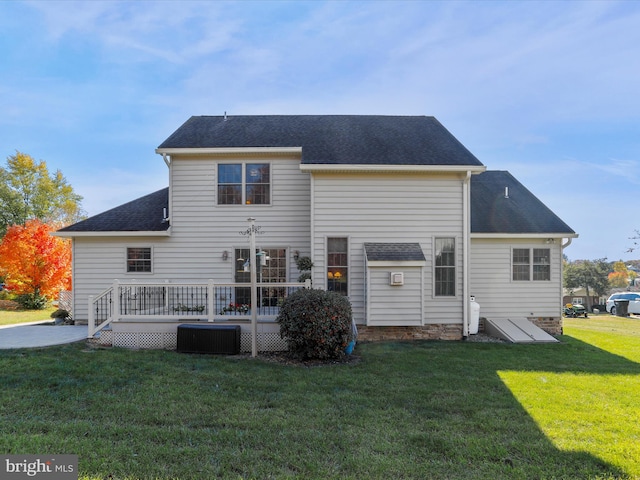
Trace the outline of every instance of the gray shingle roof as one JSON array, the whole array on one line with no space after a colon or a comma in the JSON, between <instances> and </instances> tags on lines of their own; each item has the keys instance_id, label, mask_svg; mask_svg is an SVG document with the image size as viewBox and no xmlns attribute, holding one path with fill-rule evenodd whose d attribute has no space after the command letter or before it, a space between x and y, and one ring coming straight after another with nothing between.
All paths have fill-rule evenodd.
<instances>
[{"instance_id":1,"label":"gray shingle roof","mask_svg":"<svg viewBox=\"0 0 640 480\"><path fill-rule=\"evenodd\" d=\"M575 232L507 171L488 171L471 177L471 233L542 234L550 233L567 234L575 234ZM508 198L505 198L505 187L508 187Z\"/></svg>"},{"instance_id":2,"label":"gray shingle roof","mask_svg":"<svg viewBox=\"0 0 640 480\"><path fill-rule=\"evenodd\" d=\"M365 252L368 261L425 261L426 259L419 243L364 243Z\"/></svg>"},{"instance_id":3,"label":"gray shingle roof","mask_svg":"<svg viewBox=\"0 0 640 480\"><path fill-rule=\"evenodd\" d=\"M480 162L434 118L422 116L287 115L283 116L193 116L160 145L159 149L231 147L302 147L303 164L366 164L482 166ZM506 171L488 171L471 177L471 233L538 234L575 234L575 232ZM60 232L122 232L167 231L169 224L162 221L163 209L168 207L168 187L60 230ZM395 256L407 259L424 255L421 250L407 244L371 244L367 254L390 260ZM509 198L504 198L505 187L509 187Z\"/></svg>"},{"instance_id":4,"label":"gray shingle roof","mask_svg":"<svg viewBox=\"0 0 640 480\"><path fill-rule=\"evenodd\" d=\"M181 148L286 147L302 147L302 164L336 164L482 166L481 162L433 117L419 116L339 115L268 115L258 116L192 116L159 146L159 150Z\"/></svg>"},{"instance_id":5,"label":"gray shingle roof","mask_svg":"<svg viewBox=\"0 0 640 480\"><path fill-rule=\"evenodd\" d=\"M142 197L89 218L85 220L61 229L60 232L105 232L148 231L166 231L169 227L169 223L163 221L163 209L168 207L168 187Z\"/></svg>"}]
</instances>

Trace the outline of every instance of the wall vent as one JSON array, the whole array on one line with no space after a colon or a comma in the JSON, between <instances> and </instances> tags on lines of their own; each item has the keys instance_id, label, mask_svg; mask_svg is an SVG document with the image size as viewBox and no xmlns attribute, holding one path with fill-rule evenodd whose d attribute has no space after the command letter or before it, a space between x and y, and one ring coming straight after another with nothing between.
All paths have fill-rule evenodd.
<instances>
[{"instance_id":1,"label":"wall vent","mask_svg":"<svg viewBox=\"0 0 640 480\"><path fill-rule=\"evenodd\" d=\"M177 351L183 353L200 353L223 354L240 354L240 349L241 327L238 325L216 325L187 324L183 325L179 325L177 331Z\"/></svg>"},{"instance_id":2,"label":"wall vent","mask_svg":"<svg viewBox=\"0 0 640 480\"><path fill-rule=\"evenodd\" d=\"M402 272L390 272L390 285L393 286L399 286L404 285L404 273Z\"/></svg>"}]
</instances>

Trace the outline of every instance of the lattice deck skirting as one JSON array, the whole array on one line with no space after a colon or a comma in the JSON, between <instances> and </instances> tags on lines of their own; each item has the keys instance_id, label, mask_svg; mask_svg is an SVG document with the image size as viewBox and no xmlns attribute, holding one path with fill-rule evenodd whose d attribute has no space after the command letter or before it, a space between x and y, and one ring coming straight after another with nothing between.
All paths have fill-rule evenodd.
<instances>
[{"instance_id":1,"label":"lattice deck skirting","mask_svg":"<svg viewBox=\"0 0 640 480\"><path fill-rule=\"evenodd\" d=\"M172 350L176 349L177 341L177 335L173 333L135 332L117 332L113 334L112 346L133 349L163 349Z\"/></svg>"},{"instance_id":2,"label":"lattice deck skirting","mask_svg":"<svg viewBox=\"0 0 640 480\"><path fill-rule=\"evenodd\" d=\"M100 336L97 340L100 345L134 349L156 349L175 350L177 347L177 333L135 332L114 332L106 330L101 332ZM282 351L287 349L286 341L280 337L279 333L258 333L257 340L258 351ZM252 337L250 332L242 332L241 337L241 353L251 352L252 348Z\"/></svg>"}]
</instances>

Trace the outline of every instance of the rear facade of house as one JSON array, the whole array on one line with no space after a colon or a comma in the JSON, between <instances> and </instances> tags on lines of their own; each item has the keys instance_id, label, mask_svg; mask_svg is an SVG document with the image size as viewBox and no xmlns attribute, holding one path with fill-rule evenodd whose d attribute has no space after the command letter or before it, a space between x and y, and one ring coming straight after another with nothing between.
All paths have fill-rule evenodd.
<instances>
[{"instance_id":1,"label":"rear facade of house","mask_svg":"<svg viewBox=\"0 0 640 480\"><path fill-rule=\"evenodd\" d=\"M243 306L250 302L250 289L237 286L250 280L245 267L249 257L248 218L255 218L256 245L260 255L259 282L274 284L295 283L299 275L295 260L304 257L312 258L312 287L337 291L350 299L361 339L406 338L458 339L469 335L472 294L480 305L482 318L526 317L552 334L561 333L562 275L562 250L577 234L507 172L489 170L433 117L377 116L199 116L190 118L157 148L159 167L168 169L169 187L60 230L57 235L73 238L74 316L77 322L91 318L90 296L97 297L116 282L135 284L178 284L194 282L235 285L223 302ZM161 331L171 336L179 322L148 316L141 322L129 321L129 330Z\"/></svg>"}]
</instances>

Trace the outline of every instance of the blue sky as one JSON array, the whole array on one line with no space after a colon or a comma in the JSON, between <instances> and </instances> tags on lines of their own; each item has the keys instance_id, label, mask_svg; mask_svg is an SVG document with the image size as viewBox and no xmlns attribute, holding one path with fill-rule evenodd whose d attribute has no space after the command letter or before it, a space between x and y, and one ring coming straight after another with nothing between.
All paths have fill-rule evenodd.
<instances>
[{"instance_id":1,"label":"blue sky","mask_svg":"<svg viewBox=\"0 0 640 480\"><path fill-rule=\"evenodd\" d=\"M640 258L640 252L627 253L636 229L640 229L640 215L636 217L640 179L640 1L441 2L413 1L205 2L0 1L0 156L2 161L19 150L47 163L51 171L59 169L83 199L84 210L93 215L168 185L167 167L153 150L191 115L324 114L433 115L491 170L508 170L580 235L565 252L571 260L605 258L611 260Z\"/></svg>"}]
</instances>

